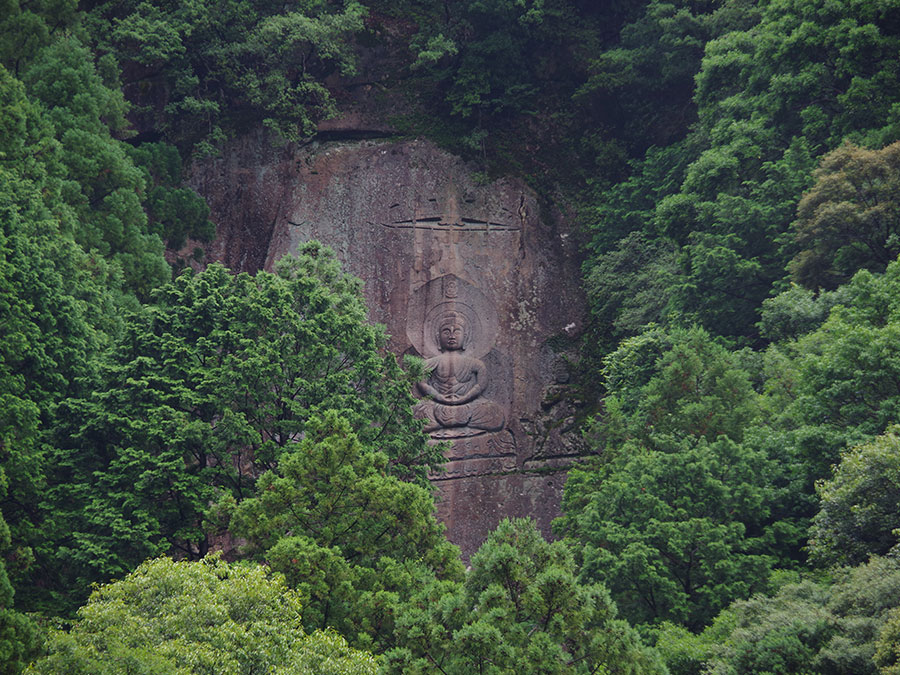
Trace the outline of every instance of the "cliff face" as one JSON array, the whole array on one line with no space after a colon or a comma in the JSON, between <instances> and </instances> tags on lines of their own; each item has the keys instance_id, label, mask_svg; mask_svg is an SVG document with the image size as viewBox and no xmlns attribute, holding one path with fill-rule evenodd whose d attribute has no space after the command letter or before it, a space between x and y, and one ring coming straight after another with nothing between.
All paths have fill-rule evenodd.
<instances>
[{"instance_id":1,"label":"cliff face","mask_svg":"<svg viewBox=\"0 0 900 675\"><path fill-rule=\"evenodd\" d=\"M519 180L505 179L484 185L462 161L425 141L370 140L274 149L258 137L236 141L222 157L194 168L192 184L210 203L220 233L208 256L240 271L268 268L303 241L315 238L333 247L347 270L363 279L371 319L387 326L393 352L426 358L433 374L418 389L423 398L417 410L434 440L449 442L446 471L434 477L439 487L439 516L447 525L449 538L470 555L503 516L533 516L546 534L558 510L565 468L580 451L574 434L565 434L572 410L564 395L567 385L566 354L553 351L579 331L584 308L574 247L562 217L541 213L535 195Z\"/></svg>"}]
</instances>

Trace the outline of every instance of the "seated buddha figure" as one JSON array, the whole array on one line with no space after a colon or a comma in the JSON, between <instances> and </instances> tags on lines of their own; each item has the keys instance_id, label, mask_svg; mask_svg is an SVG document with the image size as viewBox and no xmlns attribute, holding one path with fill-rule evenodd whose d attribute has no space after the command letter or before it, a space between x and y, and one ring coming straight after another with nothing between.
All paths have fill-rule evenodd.
<instances>
[{"instance_id":1,"label":"seated buddha figure","mask_svg":"<svg viewBox=\"0 0 900 675\"><path fill-rule=\"evenodd\" d=\"M504 428L505 416L497 404L481 396L489 383L487 370L483 361L464 354L468 340L468 328L465 316L455 312L446 312L437 323L437 333L435 342L439 345L439 354L425 360L427 379L417 384L419 392L426 398L419 402L415 409L415 417L426 420L425 431L431 433L446 430L445 434L437 433L433 435L446 437L470 435L479 431L496 431Z\"/></svg>"}]
</instances>

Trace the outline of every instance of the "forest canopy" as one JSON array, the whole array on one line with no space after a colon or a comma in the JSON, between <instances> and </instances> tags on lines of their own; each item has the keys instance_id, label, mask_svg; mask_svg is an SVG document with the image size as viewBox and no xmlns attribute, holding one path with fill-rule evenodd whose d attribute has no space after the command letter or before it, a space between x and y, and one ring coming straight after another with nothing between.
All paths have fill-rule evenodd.
<instances>
[{"instance_id":1,"label":"forest canopy","mask_svg":"<svg viewBox=\"0 0 900 675\"><path fill-rule=\"evenodd\" d=\"M128 1L0 0L0 672L138 672L510 672L697 673L900 673L900 599L897 568L900 447L900 0L826 0L493 0ZM429 475L442 459L413 416L411 390L423 367L387 354L384 330L367 322L360 282L341 270L333 250L311 241L270 271L236 274L206 259L217 229L204 198L189 186L193 161L219 154L228 140L256 133L273 147L325 140L318 126L354 101L354 87L369 87L396 136L425 136L474 164L483 179L515 173L577 224L587 316L571 371L587 459L570 472L552 544L527 521L504 521L465 567L435 517ZM244 649L237 635L254 634L253 649Z\"/></svg>"}]
</instances>

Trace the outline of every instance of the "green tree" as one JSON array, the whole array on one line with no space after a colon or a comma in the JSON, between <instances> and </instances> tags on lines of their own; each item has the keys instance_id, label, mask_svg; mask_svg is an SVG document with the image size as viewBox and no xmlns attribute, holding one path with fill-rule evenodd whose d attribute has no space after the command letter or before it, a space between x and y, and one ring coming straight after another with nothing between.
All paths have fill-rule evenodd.
<instances>
[{"instance_id":1,"label":"green tree","mask_svg":"<svg viewBox=\"0 0 900 675\"><path fill-rule=\"evenodd\" d=\"M594 318L601 330L608 333L613 339L640 333L648 324L661 324L666 317L672 278L678 271L676 247L668 241L650 239L641 232L633 232L618 242L615 249L592 260L585 278L585 287Z\"/></svg>"},{"instance_id":2,"label":"green tree","mask_svg":"<svg viewBox=\"0 0 900 675\"><path fill-rule=\"evenodd\" d=\"M169 280L172 273L163 257L162 239L148 231L147 216L142 206L141 195L146 187L142 175L128 156L126 144L112 135L126 129L125 114L127 107L109 62L96 67L91 52L73 37L54 42L39 52L22 77L29 96L43 108L59 142L61 171L58 177L61 200L73 211L72 234L81 248L112 261L124 279L126 288L146 300L153 288Z\"/></svg>"},{"instance_id":3,"label":"green tree","mask_svg":"<svg viewBox=\"0 0 900 675\"><path fill-rule=\"evenodd\" d=\"M21 672L26 664L40 652L40 641L38 628L29 617L13 609L14 590L8 576L5 562L0 559L0 673L11 675ZM11 542L9 527L0 514L0 554L8 554ZM6 443L10 440L5 427L0 427L0 451L6 451ZM0 497L6 497L7 491L5 473L0 468Z\"/></svg>"},{"instance_id":4,"label":"green tree","mask_svg":"<svg viewBox=\"0 0 900 675\"><path fill-rule=\"evenodd\" d=\"M193 190L182 186L182 160L175 147L164 143L145 143L129 150L129 156L143 173L145 183L148 187L144 203L149 220L147 228L165 242L168 249L179 249L183 247L187 237L207 243L215 236L215 225L209 220L210 210L204 199Z\"/></svg>"},{"instance_id":5,"label":"green tree","mask_svg":"<svg viewBox=\"0 0 900 675\"><path fill-rule=\"evenodd\" d=\"M201 0L184 3L133 2L105 2L94 6L85 21L99 53L114 55L131 75L124 83L127 90L140 91L131 85L151 86L164 101L164 117L152 121L152 125L167 131L169 140L204 153L214 152L218 142L250 120L258 120L284 138L293 140L312 133L318 121L335 114L335 103L323 80L332 73L351 74L356 64L351 38L363 28L364 7L352 0L330 3L309 0L289 6L280 3L239 0L223 3Z\"/></svg>"},{"instance_id":6,"label":"green tree","mask_svg":"<svg viewBox=\"0 0 900 675\"><path fill-rule=\"evenodd\" d=\"M21 74L40 49L48 45L62 32L77 27L79 18L77 7L77 0L42 0L24 3L13 0L5 0L0 7L0 64L17 76Z\"/></svg>"},{"instance_id":7,"label":"green tree","mask_svg":"<svg viewBox=\"0 0 900 675\"><path fill-rule=\"evenodd\" d=\"M125 578L94 591L70 631L52 630L47 644L49 654L35 663L27 672L45 674L86 674L153 673L202 674L275 673L286 675L343 674L375 675L377 662L371 654L350 649L341 636L327 631L306 635L301 626L302 607L298 596L285 586L284 579L256 566L230 565L212 556L196 562L175 562L164 558L146 562Z\"/></svg>"},{"instance_id":8,"label":"green tree","mask_svg":"<svg viewBox=\"0 0 900 675\"><path fill-rule=\"evenodd\" d=\"M463 674L468 673L583 673L616 672L633 674L665 672L655 652L642 645L635 631L616 616L616 608L602 585L578 583L573 556L563 542L547 543L530 520L503 520L472 558L471 568L464 582L436 582L421 590L404 606L397 621L398 647L386 654L386 672Z\"/></svg>"},{"instance_id":9,"label":"green tree","mask_svg":"<svg viewBox=\"0 0 900 675\"><path fill-rule=\"evenodd\" d=\"M860 567L837 570L832 579L817 584L809 581L788 584L772 597L758 596L735 603L719 617L710 631L716 631L710 657L703 672L726 675L749 675L759 673L809 673L819 675L874 675L879 672L875 664L876 649L882 649L880 658L888 659L884 648L891 632L891 621L900 605L900 571L895 560L875 557Z\"/></svg>"},{"instance_id":10,"label":"green tree","mask_svg":"<svg viewBox=\"0 0 900 675\"><path fill-rule=\"evenodd\" d=\"M622 208L617 205L629 184L617 185L595 199L610 205L595 208L614 217L608 224L617 228L625 215L628 229L651 227L650 236L666 236L680 247L679 269L665 294L671 315L704 326L708 330L753 344L758 338L755 313L776 282L783 279L787 263L798 251L791 229L802 193L812 186L816 159L847 139L877 148L898 138L896 118L900 93L895 75L898 62L893 56L900 41L893 6L874 6L861 0L837 4L819 0L780 0L744 10L735 2L720 8L744 16L734 26L707 41L693 96L699 121L678 151L651 150L629 182L637 184L643 175L663 175L653 193L645 192ZM595 219L598 239L608 238L607 223ZM647 194L653 194L652 204L645 206ZM656 50L670 47L662 41ZM687 33L700 40L701 33Z\"/></svg>"},{"instance_id":11,"label":"green tree","mask_svg":"<svg viewBox=\"0 0 900 675\"><path fill-rule=\"evenodd\" d=\"M59 407L66 399L84 395L93 382L95 356L120 324L115 312L122 298L114 267L101 258L86 254L74 239L75 215L63 198L58 181L60 147L38 106L26 96L24 86L0 67L0 113L6 133L0 134L0 412L0 465L8 483L0 508L10 528L11 545L5 553L8 573L19 590L15 604L34 608L34 595L46 570L31 569L32 549L45 540L41 502L46 492L45 473L46 457L52 453L51 436L59 420Z\"/></svg>"},{"instance_id":12,"label":"green tree","mask_svg":"<svg viewBox=\"0 0 900 675\"><path fill-rule=\"evenodd\" d=\"M900 143L894 143L879 150L866 150L848 142L823 157L814 175L816 182L800 201L794 225L800 251L791 262L790 269L795 280L811 289L822 287L831 289L849 280L856 271L863 269L880 272L900 254L900 208L896 196L900 183Z\"/></svg>"},{"instance_id":13,"label":"green tree","mask_svg":"<svg viewBox=\"0 0 900 675\"><path fill-rule=\"evenodd\" d=\"M695 136L689 136L664 148L650 148L641 159L633 160L629 163L629 176L623 181L610 186L598 181L590 198L582 209L581 217L588 229L590 238L586 246L593 256L599 256L611 252L615 247L626 248L619 242L632 232L640 232L654 241L660 236L655 223L655 211L657 203L664 197L678 193L684 178L684 172L702 149ZM587 271L593 266L593 258L588 258L584 264Z\"/></svg>"},{"instance_id":14,"label":"green tree","mask_svg":"<svg viewBox=\"0 0 900 675\"><path fill-rule=\"evenodd\" d=\"M284 453L277 468L260 476L255 495L234 506L226 503L225 510L231 512L231 531L249 541L249 553L265 561L273 569L284 573L290 585L299 591L304 603L304 624L310 629L333 626L355 643L383 647L392 641L393 615L398 600L410 596L423 574L455 579L461 574L458 549L447 542L433 514L433 500L425 488L387 475L388 456L362 445L347 421L331 411L308 423L304 440Z\"/></svg>"},{"instance_id":15,"label":"green tree","mask_svg":"<svg viewBox=\"0 0 900 675\"><path fill-rule=\"evenodd\" d=\"M817 485L820 502L820 510L814 519L810 535L810 547L813 558L821 562L849 565L863 563L870 555L885 555L897 544L900 525L900 442L897 437L900 427L890 427L885 434L878 436L871 442L856 446L842 453L841 460L830 479Z\"/></svg>"},{"instance_id":16,"label":"green tree","mask_svg":"<svg viewBox=\"0 0 900 675\"><path fill-rule=\"evenodd\" d=\"M898 321L897 284L900 277L900 264L895 262L888 266L885 274L875 275L863 270L856 274L851 282L840 289L841 304L834 307L821 327L805 336L793 347L797 372L795 399L786 411L787 424L793 429L796 443L813 479L828 477L830 465L838 463L841 450L877 436L897 420L900 413L900 393L895 383L900 362L897 357Z\"/></svg>"},{"instance_id":17,"label":"green tree","mask_svg":"<svg viewBox=\"0 0 900 675\"><path fill-rule=\"evenodd\" d=\"M656 623L667 620L685 624L693 630L698 630L733 600L765 588L774 559L769 553L770 489L766 479L774 470L765 454L723 437L714 442L688 437L683 440L656 438L652 444L626 443L611 458L607 456L570 472L563 498L564 515L555 526L579 544L582 581L605 583L625 618L635 623Z\"/></svg>"},{"instance_id":18,"label":"green tree","mask_svg":"<svg viewBox=\"0 0 900 675\"><path fill-rule=\"evenodd\" d=\"M900 670L900 608L895 608L891 612L887 621L881 626L876 643L874 662L879 668L878 672L884 675L896 675Z\"/></svg>"},{"instance_id":19,"label":"green tree","mask_svg":"<svg viewBox=\"0 0 900 675\"><path fill-rule=\"evenodd\" d=\"M604 360L604 381L607 394L603 401L605 412L598 423L605 434L618 431L622 440L632 437L647 440L658 434L664 435L702 437L711 441L722 435L740 441L744 428L759 414L759 400L750 383L748 375L741 367L734 355L715 342L707 332L699 328L671 330L667 333L652 327L642 335L625 341Z\"/></svg>"},{"instance_id":20,"label":"green tree","mask_svg":"<svg viewBox=\"0 0 900 675\"><path fill-rule=\"evenodd\" d=\"M760 320L758 324L761 336L776 343L798 338L817 329L824 323L833 307L849 301L841 290L833 292L821 292L815 295L812 291L792 283L789 288L763 302L760 311Z\"/></svg>"},{"instance_id":21,"label":"green tree","mask_svg":"<svg viewBox=\"0 0 900 675\"><path fill-rule=\"evenodd\" d=\"M207 553L211 528L202 522L210 503L227 494L238 500L253 494L254 477L273 467L305 437L309 420L329 409L341 412L367 448L385 453L390 475L425 483L425 474L439 459L439 449L430 447L412 416L411 383L392 355L383 356L384 331L367 324L359 281L342 273L331 251L313 242L300 248L298 257L284 258L276 272L234 276L217 264L196 275L188 271L156 293L157 304L143 308L127 318L125 329L101 363L101 372L91 394L63 401L59 411L64 423L56 431L56 450L48 459L53 469L46 507L53 530L41 552L61 594L79 593L91 583L126 573L145 558L170 551L194 558Z\"/></svg>"},{"instance_id":22,"label":"green tree","mask_svg":"<svg viewBox=\"0 0 900 675\"><path fill-rule=\"evenodd\" d=\"M625 139L633 156L652 146L662 147L682 138L696 118L696 109L692 100L695 76L700 69L706 43L711 39L729 31L748 29L759 20L758 11L752 3L730 2L691 2L651 0L638 5L644 13L634 21L624 25L618 35L618 43L591 60L588 78L578 91L574 100L586 105L614 128L616 136Z\"/></svg>"}]
</instances>

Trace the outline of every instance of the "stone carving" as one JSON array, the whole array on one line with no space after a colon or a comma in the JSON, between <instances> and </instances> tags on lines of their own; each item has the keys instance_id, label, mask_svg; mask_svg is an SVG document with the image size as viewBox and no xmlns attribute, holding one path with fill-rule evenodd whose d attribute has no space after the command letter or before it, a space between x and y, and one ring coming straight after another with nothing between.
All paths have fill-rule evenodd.
<instances>
[{"instance_id":1,"label":"stone carving","mask_svg":"<svg viewBox=\"0 0 900 675\"><path fill-rule=\"evenodd\" d=\"M437 438L452 438L474 435L486 431L499 431L504 427L505 417L497 404L482 397L489 380L488 372L483 362L464 353L470 338L469 320L462 311L447 310L438 316L435 322L437 330L436 339L440 353L426 360L427 380L418 383L418 389L426 398L416 406L415 413L417 417L426 419L425 431Z\"/></svg>"},{"instance_id":2,"label":"stone carving","mask_svg":"<svg viewBox=\"0 0 900 675\"><path fill-rule=\"evenodd\" d=\"M490 385L490 373L482 358L489 352L495 342L497 319L492 304L476 287L450 274L428 282L417 294L418 303L412 303L407 335L425 361L428 377L416 386L423 398L415 409L416 417L426 420L425 430L435 439L455 439L501 430L505 427L505 416L500 406L485 395Z\"/></svg>"},{"instance_id":3,"label":"stone carving","mask_svg":"<svg viewBox=\"0 0 900 675\"><path fill-rule=\"evenodd\" d=\"M390 220L380 223L384 227L395 229L408 229L442 231L510 232L516 232L521 229L522 213L515 214L506 207L501 206L494 209L494 215L486 216L488 209L473 196L464 197L461 205L457 195L452 190L442 199L432 197L425 199L418 198L412 208L398 202L391 204L388 210Z\"/></svg>"}]
</instances>

